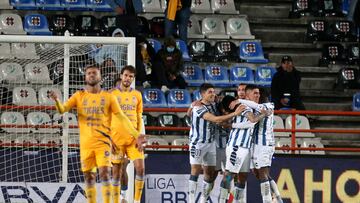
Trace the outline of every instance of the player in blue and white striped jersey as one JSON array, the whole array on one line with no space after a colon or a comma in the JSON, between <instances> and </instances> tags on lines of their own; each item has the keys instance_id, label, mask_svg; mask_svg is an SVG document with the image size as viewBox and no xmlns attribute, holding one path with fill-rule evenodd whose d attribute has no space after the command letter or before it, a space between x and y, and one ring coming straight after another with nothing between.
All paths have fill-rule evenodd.
<instances>
[{"instance_id":1,"label":"player in blue and white striped jersey","mask_svg":"<svg viewBox=\"0 0 360 203\"><path fill-rule=\"evenodd\" d=\"M252 109L246 106L246 109L238 116L233 120L233 129L231 130L229 140L227 144L226 151L226 171L223 177L221 184L221 188L219 202L222 203L226 202L226 200L230 188L230 184L235 174L238 174L238 181L235 185L235 196L234 194L235 201L243 202L245 198L244 188L246 183L247 175L250 170L250 150L252 142L252 132L254 124L264 117L265 117L266 112L262 112L262 113L256 116L253 113ZM247 85L245 92L246 92L246 98L251 100L255 102L259 102L260 93L258 87L253 85ZM230 104L226 105L230 107ZM249 125L246 128L245 125Z\"/></svg>"},{"instance_id":2,"label":"player in blue and white striped jersey","mask_svg":"<svg viewBox=\"0 0 360 203\"><path fill-rule=\"evenodd\" d=\"M218 124L230 119L240 114L244 110L244 106L240 106L232 113L227 115L219 116L214 115L215 111L214 100L215 102L215 93L214 86L210 84L205 83L200 86L200 92L202 97L200 106L193 106L191 114L192 122L189 136L190 140L189 149L190 162L191 166L191 173L189 183L189 202L194 203L198 177L202 170L204 171L204 177L203 188L200 203L205 203L207 200L213 187L216 161L216 148L214 140L214 132L215 128L214 124Z\"/></svg>"}]
</instances>

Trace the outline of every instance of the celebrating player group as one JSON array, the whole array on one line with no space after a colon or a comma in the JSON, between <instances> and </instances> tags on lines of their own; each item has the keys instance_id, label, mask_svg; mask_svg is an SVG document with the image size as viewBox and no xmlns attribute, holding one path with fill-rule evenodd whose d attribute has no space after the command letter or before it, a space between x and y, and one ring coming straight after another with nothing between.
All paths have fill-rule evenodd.
<instances>
[{"instance_id":1,"label":"celebrating player group","mask_svg":"<svg viewBox=\"0 0 360 203\"><path fill-rule=\"evenodd\" d=\"M192 119L192 123L190 133L189 155L191 168L191 172L189 180L189 203L195 203L197 187L198 177L202 170L204 174L203 186L201 192L200 203L206 203L214 186L214 182L219 172L224 175L220 184L220 194L218 198L219 203L226 203L229 198L230 190L233 194L235 203L246 203L246 195L245 191L247 176L250 171L259 179L262 199L264 203L270 203L274 201L281 203L283 202L276 184L270 177L270 168L273 154L275 150L275 143L273 129L273 116L274 104L269 102L265 91L260 91L260 88L254 85L249 85L239 84L237 91L237 98L230 96L226 96L222 98L216 96L213 84L201 84L200 91L202 98L198 101L193 102L187 113ZM230 187L234 178L234 188Z\"/></svg>"}]
</instances>

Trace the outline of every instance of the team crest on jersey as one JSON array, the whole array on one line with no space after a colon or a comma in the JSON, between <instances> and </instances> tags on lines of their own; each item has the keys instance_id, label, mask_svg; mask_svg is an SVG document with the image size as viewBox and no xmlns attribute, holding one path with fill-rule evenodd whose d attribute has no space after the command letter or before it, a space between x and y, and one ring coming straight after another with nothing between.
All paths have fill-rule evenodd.
<instances>
[{"instance_id":1,"label":"team crest on jersey","mask_svg":"<svg viewBox=\"0 0 360 203\"><path fill-rule=\"evenodd\" d=\"M86 99L84 99L82 104L83 106L87 106L88 102L88 100Z\"/></svg>"},{"instance_id":2,"label":"team crest on jersey","mask_svg":"<svg viewBox=\"0 0 360 203\"><path fill-rule=\"evenodd\" d=\"M104 106L105 104L105 98L103 97L101 97L100 105Z\"/></svg>"},{"instance_id":3,"label":"team crest on jersey","mask_svg":"<svg viewBox=\"0 0 360 203\"><path fill-rule=\"evenodd\" d=\"M105 151L105 157L109 157L110 156L110 152L109 151Z\"/></svg>"}]
</instances>

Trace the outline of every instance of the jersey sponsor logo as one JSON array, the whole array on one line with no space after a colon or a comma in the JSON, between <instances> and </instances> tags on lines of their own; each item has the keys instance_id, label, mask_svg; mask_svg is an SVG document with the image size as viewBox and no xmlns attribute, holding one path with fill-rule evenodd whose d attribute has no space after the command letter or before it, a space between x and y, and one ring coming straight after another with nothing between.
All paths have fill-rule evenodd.
<instances>
[{"instance_id":1,"label":"jersey sponsor logo","mask_svg":"<svg viewBox=\"0 0 360 203\"><path fill-rule=\"evenodd\" d=\"M86 114L104 114L105 112L105 111L104 107L94 106L92 107L84 107L83 110L84 110Z\"/></svg>"},{"instance_id":2,"label":"jersey sponsor logo","mask_svg":"<svg viewBox=\"0 0 360 203\"><path fill-rule=\"evenodd\" d=\"M135 105L127 104L121 104L120 107L123 111L130 111L135 110Z\"/></svg>"}]
</instances>

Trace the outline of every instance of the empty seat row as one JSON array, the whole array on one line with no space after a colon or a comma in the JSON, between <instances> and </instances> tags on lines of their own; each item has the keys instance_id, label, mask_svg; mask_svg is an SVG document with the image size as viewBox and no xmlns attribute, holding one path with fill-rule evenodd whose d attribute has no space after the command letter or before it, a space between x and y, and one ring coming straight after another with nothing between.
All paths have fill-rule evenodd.
<instances>
[{"instance_id":1,"label":"empty seat row","mask_svg":"<svg viewBox=\"0 0 360 203\"><path fill-rule=\"evenodd\" d=\"M189 86L200 86L203 82L211 83L218 87L225 87L236 86L241 83L248 84L255 84L263 86L270 86L271 84L272 78L276 71L274 67L261 66L256 69L254 74L253 69L245 66L235 66L230 68L230 75L229 73L229 69L225 67L216 65L210 65L204 68L204 72L198 65L190 64L185 64L183 74L184 79L186 80Z\"/></svg>"},{"instance_id":2,"label":"empty seat row","mask_svg":"<svg viewBox=\"0 0 360 203\"><path fill-rule=\"evenodd\" d=\"M355 42L357 38L357 31L354 25L351 21L341 20L332 22L328 22L324 20L314 20L309 23L307 30L307 39L310 41L353 41Z\"/></svg>"},{"instance_id":3,"label":"empty seat row","mask_svg":"<svg viewBox=\"0 0 360 203\"><path fill-rule=\"evenodd\" d=\"M4 81L10 83L24 83L29 82L35 84L51 84L52 82L49 76L49 71L46 65L41 63L30 63L24 66L24 72L21 65L17 63L9 63L5 62L5 63L0 64L0 82ZM25 74L25 79L24 77Z\"/></svg>"},{"instance_id":4,"label":"empty seat row","mask_svg":"<svg viewBox=\"0 0 360 203\"><path fill-rule=\"evenodd\" d=\"M355 111L360 111L360 92L359 92L353 95L353 97L352 110Z\"/></svg>"},{"instance_id":5,"label":"empty seat row","mask_svg":"<svg viewBox=\"0 0 360 203\"><path fill-rule=\"evenodd\" d=\"M359 45L357 44L348 45L346 49L341 44L337 43L332 43L330 44L326 44L323 46L322 57L320 60L319 65L322 66L326 66L330 64L349 64L353 65L355 64L359 64L360 60L359 55Z\"/></svg>"},{"instance_id":6,"label":"empty seat row","mask_svg":"<svg viewBox=\"0 0 360 203\"><path fill-rule=\"evenodd\" d=\"M112 8L107 4L106 0L51 0L10 0L10 4L16 9L21 10L34 10L38 9L47 10L80 10L84 11L88 10L99 11L112 11Z\"/></svg>"},{"instance_id":7,"label":"empty seat row","mask_svg":"<svg viewBox=\"0 0 360 203\"><path fill-rule=\"evenodd\" d=\"M321 142L321 138L304 138L300 139L296 139L296 147L309 148L324 148L324 146ZM281 138L276 141L276 147L291 147L291 138ZM324 151L320 150L302 150L298 151L295 151L296 154L309 154L324 155L325 153ZM275 153L280 154L290 154L293 152L290 150L276 150Z\"/></svg>"},{"instance_id":8,"label":"empty seat row","mask_svg":"<svg viewBox=\"0 0 360 203\"><path fill-rule=\"evenodd\" d=\"M293 18L298 18L302 16L334 16L343 17L342 8L341 9L342 4L342 0L293 0L292 7L289 16Z\"/></svg>"},{"instance_id":9,"label":"empty seat row","mask_svg":"<svg viewBox=\"0 0 360 203\"><path fill-rule=\"evenodd\" d=\"M38 59L41 58L37 55L36 51L35 44L31 43L0 43L0 59L15 59L13 58L20 59Z\"/></svg>"},{"instance_id":10,"label":"empty seat row","mask_svg":"<svg viewBox=\"0 0 360 203\"><path fill-rule=\"evenodd\" d=\"M41 134L35 134L37 135L31 134L23 134L25 135L17 134L13 134L2 136L0 136L0 143L22 144L26 146L27 144L41 144L40 147L56 147L58 148L61 143L61 137L58 133L56 134L47 134L43 133ZM70 134L69 137L68 141L69 147L74 147L71 145L75 145L79 146L79 135L77 134Z\"/></svg>"}]
</instances>

